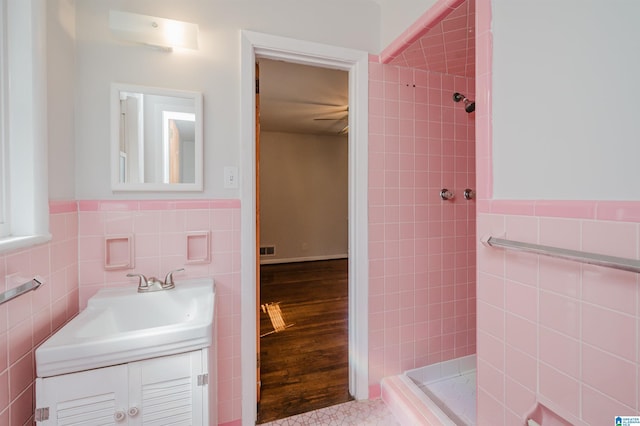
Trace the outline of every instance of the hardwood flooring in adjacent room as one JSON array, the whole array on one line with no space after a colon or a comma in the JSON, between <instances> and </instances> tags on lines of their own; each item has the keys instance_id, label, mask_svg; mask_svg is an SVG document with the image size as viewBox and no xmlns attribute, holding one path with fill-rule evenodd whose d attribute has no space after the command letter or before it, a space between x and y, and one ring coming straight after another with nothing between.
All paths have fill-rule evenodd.
<instances>
[{"instance_id":1,"label":"hardwood flooring in adjacent room","mask_svg":"<svg viewBox=\"0 0 640 426\"><path fill-rule=\"evenodd\" d=\"M260 266L261 286L261 304L278 303L286 328L282 331L266 335L260 339L261 375L262 387L257 422L263 423L352 400L348 390L348 260L336 260L267 265ZM272 323L264 308L260 315L261 335L274 330ZM277 306L272 304L272 315L278 316Z\"/></svg>"}]
</instances>

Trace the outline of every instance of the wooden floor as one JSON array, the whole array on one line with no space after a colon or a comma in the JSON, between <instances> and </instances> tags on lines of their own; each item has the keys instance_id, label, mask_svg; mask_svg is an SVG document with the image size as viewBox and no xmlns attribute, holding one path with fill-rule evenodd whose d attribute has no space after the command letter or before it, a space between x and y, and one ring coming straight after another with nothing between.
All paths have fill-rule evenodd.
<instances>
[{"instance_id":1,"label":"wooden floor","mask_svg":"<svg viewBox=\"0 0 640 426\"><path fill-rule=\"evenodd\" d=\"M261 286L261 304L278 303L287 328L283 331L266 335L261 339L261 372L262 390L258 413L258 422L263 423L352 400L348 387L348 261L338 260L307 262L260 266ZM268 314L261 312L261 335L274 330Z\"/></svg>"}]
</instances>

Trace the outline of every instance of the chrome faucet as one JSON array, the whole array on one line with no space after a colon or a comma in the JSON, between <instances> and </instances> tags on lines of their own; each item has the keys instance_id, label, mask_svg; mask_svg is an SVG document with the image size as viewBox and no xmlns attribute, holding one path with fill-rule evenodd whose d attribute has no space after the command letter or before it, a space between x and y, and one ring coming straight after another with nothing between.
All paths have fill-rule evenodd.
<instances>
[{"instance_id":1,"label":"chrome faucet","mask_svg":"<svg viewBox=\"0 0 640 426\"><path fill-rule=\"evenodd\" d=\"M173 273L184 271L184 268L180 268L172 271L167 274L164 282L161 281L154 277L147 278L145 275L141 274L131 273L127 274L127 277L139 277L138 290L139 293L159 291L160 290L167 290L175 288L175 284L173 278Z\"/></svg>"},{"instance_id":2,"label":"chrome faucet","mask_svg":"<svg viewBox=\"0 0 640 426\"><path fill-rule=\"evenodd\" d=\"M151 292L155 291L162 290L162 282L153 276L148 279L145 275L141 274L129 273L127 277L139 277L138 290L139 293L147 292Z\"/></svg>"},{"instance_id":3,"label":"chrome faucet","mask_svg":"<svg viewBox=\"0 0 640 426\"><path fill-rule=\"evenodd\" d=\"M173 274L177 272L181 272L184 271L184 268L179 268L168 273L165 277L164 283L162 284L162 288L166 290L175 288L175 284L173 278Z\"/></svg>"}]
</instances>

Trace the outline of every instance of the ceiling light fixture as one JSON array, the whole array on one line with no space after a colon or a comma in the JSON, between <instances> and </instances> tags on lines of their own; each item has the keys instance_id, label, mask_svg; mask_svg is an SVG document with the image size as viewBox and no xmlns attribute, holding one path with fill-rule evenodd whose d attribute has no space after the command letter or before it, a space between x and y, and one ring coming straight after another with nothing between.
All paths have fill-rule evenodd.
<instances>
[{"instance_id":1,"label":"ceiling light fixture","mask_svg":"<svg viewBox=\"0 0 640 426\"><path fill-rule=\"evenodd\" d=\"M175 48L198 49L198 37L199 29L197 24L181 21L119 11L111 10L109 18L109 26L111 30L117 37L130 42L138 43L158 48L167 51L171 51Z\"/></svg>"}]
</instances>

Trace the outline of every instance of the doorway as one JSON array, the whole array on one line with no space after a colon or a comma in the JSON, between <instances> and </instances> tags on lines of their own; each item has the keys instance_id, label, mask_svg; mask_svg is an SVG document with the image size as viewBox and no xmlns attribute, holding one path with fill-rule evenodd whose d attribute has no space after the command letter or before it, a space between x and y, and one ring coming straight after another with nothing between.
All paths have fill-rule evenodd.
<instances>
[{"instance_id":1,"label":"doorway","mask_svg":"<svg viewBox=\"0 0 640 426\"><path fill-rule=\"evenodd\" d=\"M258 265L260 309L259 341L260 379L258 422L263 423L349 401L348 344L348 71L258 58L259 82L258 151L258 234L260 261Z\"/></svg>"},{"instance_id":2,"label":"doorway","mask_svg":"<svg viewBox=\"0 0 640 426\"><path fill-rule=\"evenodd\" d=\"M256 222L255 69L256 57L341 69L349 72L349 227L349 378L349 391L357 399L367 399L369 395L368 382L368 231L367 207L368 173L368 54L365 52L246 31L242 31L242 38L241 155L242 172L241 179L241 254L242 270L241 283L242 417L244 425L254 425L256 418L256 396L257 370L256 331L257 311L256 288L257 271L256 262Z\"/></svg>"},{"instance_id":3,"label":"doorway","mask_svg":"<svg viewBox=\"0 0 640 426\"><path fill-rule=\"evenodd\" d=\"M258 422L264 423L350 401L348 374L348 322L347 259L326 260L262 265L261 270L261 295L265 312L261 312L261 330L262 336L260 344L261 368L261 397L258 410Z\"/></svg>"}]
</instances>

